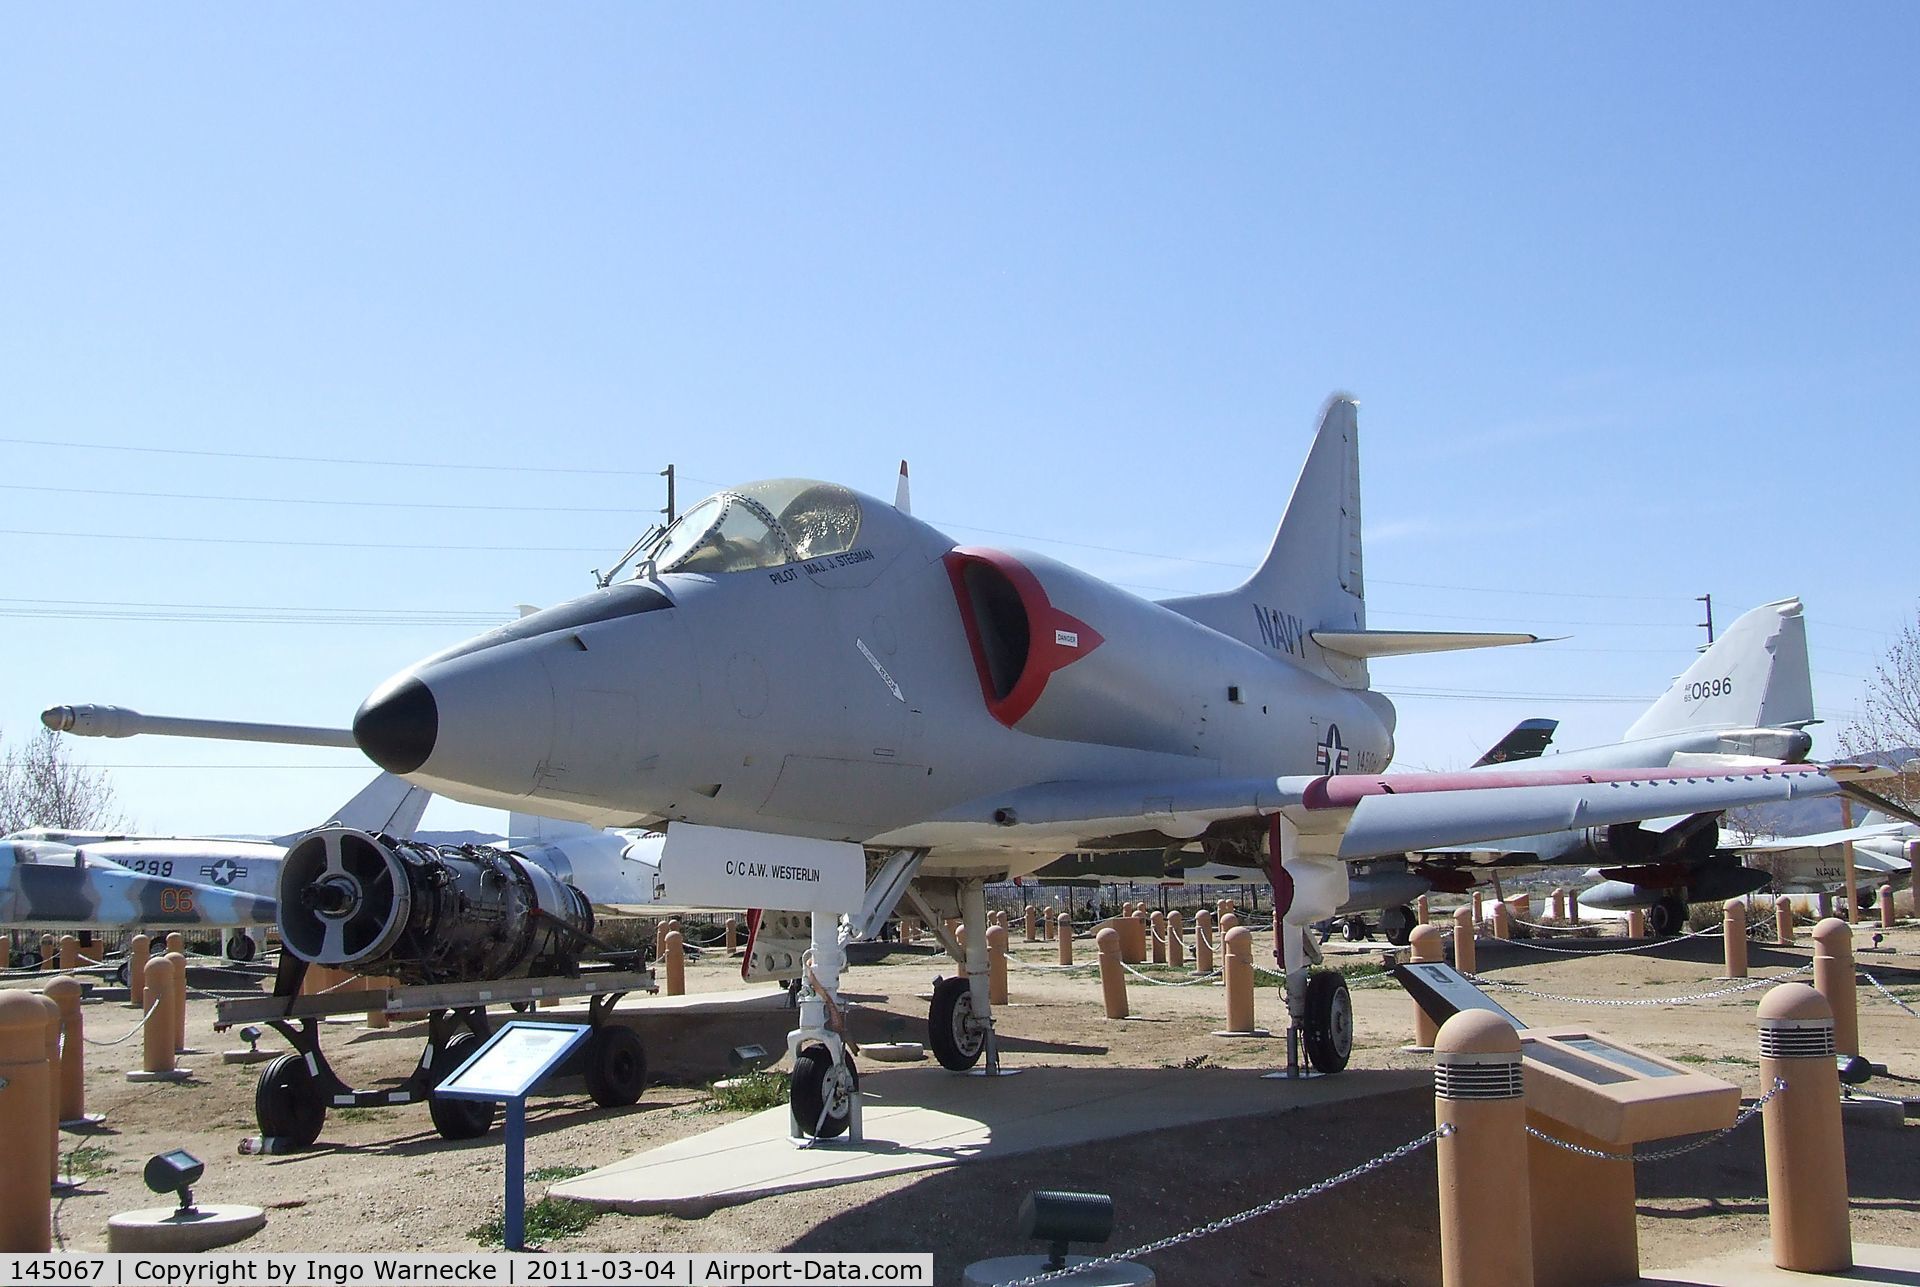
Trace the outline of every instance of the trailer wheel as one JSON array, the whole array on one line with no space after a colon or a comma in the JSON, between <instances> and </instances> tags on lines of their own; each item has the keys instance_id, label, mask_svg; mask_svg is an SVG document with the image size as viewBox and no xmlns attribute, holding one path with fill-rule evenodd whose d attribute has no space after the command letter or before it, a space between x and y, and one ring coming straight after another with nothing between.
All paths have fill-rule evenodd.
<instances>
[{"instance_id":1,"label":"trailer wheel","mask_svg":"<svg viewBox=\"0 0 1920 1287\"><path fill-rule=\"evenodd\" d=\"M490 1131L497 1107L494 1101L445 1098L430 1092L428 1099L430 1117L437 1132L443 1139L456 1140L476 1138ZM432 1082L437 1085L451 1075L477 1049L480 1039L469 1031L462 1031L451 1038L435 1056L431 1069Z\"/></svg>"},{"instance_id":2,"label":"trailer wheel","mask_svg":"<svg viewBox=\"0 0 1920 1287\"><path fill-rule=\"evenodd\" d=\"M1343 975L1333 970L1315 971L1309 978L1307 993L1307 1021L1304 1034L1306 1051L1315 1069L1324 1074L1338 1073L1346 1067L1351 1056L1353 1033L1353 1017L1349 990Z\"/></svg>"},{"instance_id":3,"label":"trailer wheel","mask_svg":"<svg viewBox=\"0 0 1920 1287\"><path fill-rule=\"evenodd\" d=\"M598 1105L609 1108L629 1106L637 1102L646 1090L648 1071L643 1043L632 1029L620 1025L607 1024L598 1028L588 1041L583 1070L585 1085L589 1094Z\"/></svg>"},{"instance_id":4,"label":"trailer wheel","mask_svg":"<svg viewBox=\"0 0 1920 1287\"><path fill-rule=\"evenodd\" d=\"M258 1077L255 1099L256 1120L263 1136L284 1139L297 1149L309 1148L317 1139L325 1121L327 1106L315 1083L315 1079L303 1056L285 1053L271 1061Z\"/></svg>"}]
</instances>

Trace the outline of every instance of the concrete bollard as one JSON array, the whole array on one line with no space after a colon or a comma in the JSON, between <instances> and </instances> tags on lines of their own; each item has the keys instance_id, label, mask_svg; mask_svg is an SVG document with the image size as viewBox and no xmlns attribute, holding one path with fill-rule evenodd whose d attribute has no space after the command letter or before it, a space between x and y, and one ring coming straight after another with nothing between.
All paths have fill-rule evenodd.
<instances>
[{"instance_id":1,"label":"concrete bollard","mask_svg":"<svg viewBox=\"0 0 1920 1287\"><path fill-rule=\"evenodd\" d=\"M1779 896L1775 901L1775 925L1777 941L1782 945L1793 944L1796 940L1793 909L1791 899L1785 896Z\"/></svg>"},{"instance_id":2,"label":"concrete bollard","mask_svg":"<svg viewBox=\"0 0 1920 1287\"><path fill-rule=\"evenodd\" d=\"M1070 919L1068 913L1060 913L1055 919L1055 938L1057 950L1057 964L1064 966L1073 965L1073 937Z\"/></svg>"},{"instance_id":3,"label":"concrete bollard","mask_svg":"<svg viewBox=\"0 0 1920 1287\"><path fill-rule=\"evenodd\" d=\"M685 995L685 960L684 937L678 930L669 932L665 937L664 944L665 991L668 996Z\"/></svg>"},{"instance_id":4,"label":"concrete bollard","mask_svg":"<svg viewBox=\"0 0 1920 1287\"><path fill-rule=\"evenodd\" d=\"M57 1006L59 1014L59 1061L57 1075L57 1120L62 1123L76 1123L85 1121L84 1023L81 1011L82 990L78 980L63 975L50 980L43 989L43 995Z\"/></svg>"},{"instance_id":5,"label":"concrete bollard","mask_svg":"<svg viewBox=\"0 0 1920 1287\"><path fill-rule=\"evenodd\" d=\"M1440 962L1444 955L1444 934L1436 925L1420 925L1413 930L1409 941L1412 962ZM1413 1004L1414 1014L1414 1047L1422 1049L1432 1048L1437 1034L1437 1025L1416 1000Z\"/></svg>"},{"instance_id":6,"label":"concrete bollard","mask_svg":"<svg viewBox=\"0 0 1920 1287\"><path fill-rule=\"evenodd\" d=\"M50 1097L44 1127L47 1135L51 1164L46 1174L50 1187L57 1187L60 1181L59 1162L59 1103L62 1072L60 1054L61 1015L59 1006L55 1000L42 993L35 997L43 1015L42 1054L46 1065Z\"/></svg>"},{"instance_id":7,"label":"concrete bollard","mask_svg":"<svg viewBox=\"0 0 1920 1287\"><path fill-rule=\"evenodd\" d=\"M738 951L738 920L734 917L728 917L725 923L725 949L728 956L736 955ZM911 920L902 918L902 932L904 940L910 944L913 940L913 926Z\"/></svg>"},{"instance_id":8,"label":"concrete bollard","mask_svg":"<svg viewBox=\"0 0 1920 1287\"><path fill-rule=\"evenodd\" d=\"M1185 967L1186 960L1186 945L1184 939L1184 920L1181 912L1175 910L1168 913L1166 920L1168 964L1176 969Z\"/></svg>"},{"instance_id":9,"label":"concrete bollard","mask_svg":"<svg viewBox=\"0 0 1920 1287\"><path fill-rule=\"evenodd\" d=\"M1254 1033L1254 990L1253 937L1251 931L1241 926L1236 926L1224 936L1223 944L1225 960L1224 977L1226 997L1227 1031L1233 1033Z\"/></svg>"},{"instance_id":10,"label":"concrete bollard","mask_svg":"<svg viewBox=\"0 0 1920 1287\"><path fill-rule=\"evenodd\" d=\"M1508 903L1504 900L1499 900L1493 905L1492 920L1493 938L1503 941L1511 940L1512 935L1511 925L1512 913Z\"/></svg>"},{"instance_id":11,"label":"concrete bollard","mask_svg":"<svg viewBox=\"0 0 1920 1287\"><path fill-rule=\"evenodd\" d=\"M1822 893L1816 896L1816 912L1819 919L1834 917L1834 899L1831 893Z\"/></svg>"},{"instance_id":12,"label":"concrete bollard","mask_svg":"<svg viewBox=\"0 0 1920 1287\"><path fill-rule=\"evenodd\" d=\"M63 975L70 974L80 966L79 941L76 935L66 934L60 936L57 941L58 965L59 972Z\"/></svg>"},{"instance_id":13,"label":"concrete bollard","mask_svg":"<svg viewBox=\"0 0 1920 1287\"><path fill-rule=\"evenodd\" d=\"M1834 1274L1853 1265L1848 1208L1848 1193L1832 1011L1821 994L1801 983L1786 983L1770 989L1758 1007L1761 1084L1771 1087L1777 1079L1787 1083L1763 1108L1769 1215L1773 1261L1782 1270Z\"/></svg>"},{"instance_id":14,"label":"concrete bollard","mask_svg":"<svg viewBox=\"0 0 1920 1287\"><path fill-rule=\"evenodd\" d=\"M1829 1005L1834 1034L1835 1051L1843 1055L1856 1056L1860 1054L1857 1019L1856 976L1851 930L1845 921L1829 916L1813 928L1813 986Z\"/></svg>"},{"instance_id":15,"label":"concrete bollard","mask_svg":"<svg viewBox=\"0 0 1920 1287\"><path fill-rule=\"evenodd\" d=\"M1568 893L1566 889L1557 887L1550 894L1550 918L1554 920L1564 920L1566 916Z\"/></svg>"},{"instance_id":16,"label":"concrete bollard","mask_svg":"<svg viewBox=\"0 0 1920 1287\"><path fill-rule=\"evenodd\" d=\"M135 934L129 942L127 974L129 991L129 1005L136 1009L144 1011L145 967L150 955L151 940L147 934Z\"/></svg>"},{"instance_id":17,"label":"concrete bollard","mask_svg":"<svg viewBox=\"0 0 1920 1287\"><path fill-rule=\"evenodd\" d=\"M1743 899L1734 898L1726 901L1723 908L1723 951L1726 977L1733 979L1747 978L1748 974L1748 951L1746 905Z\"/></svg>"},{"instance_id":18,"label":"concrete bollard","mask_svg":"<svg viewBox=\"0 0 1920 1287\"><path fill-rule=\"evenodd\" d=\"M1024 918L1024 931L1025 941L1030 942L1039 941L1039 916L1038 909L1031 905L1025 907Z\"/></svg>"},{"instance_id":19,"label":"concrete bollard","mask_svg":"<svg viewBox=\"0 0 1920 1287\"><path fill-rule=\"evenodd\" d=\"M43 933L41 937L39 969L47 971L56 971L58 964L58 951L56 941L53 935L49 933Z\"/></svg>"},{"instance_id":20,"label":"concrete bollard","mask_svg":"<svg viewBox=\"0 0 1920 1287\"><path fill-rule=\"evenodd\" d=\"M168 954L179 953L185 956L186 948L184 936L180 931L168 932L165 941Z\"/></svg>"},{"instance_id":21,"label":"concrete bollard","mask_svg":"<svg viewBox=\"0 0 1920 1287\"><path fill-rule=\"evenodd\" d=\"M1578 890L1569 890L1566 905L1567 920L1576 925L1581 922L1581 911Z\"/></svg>"},{"instance_id":22,"label":"concrete bollard","mask_svg":"<svg viewBox=\"0 0 1920 1287\"><path fill-rule=\"evenodd\" d=\"M1196 912L1195 929L1195 973L1205 975L1214 971L1213 912L1203 907Z\"/></svg>"},{"instance_id":23,"label":"concrete bollard","mask_svg":"<svg viewBox=\"0 0 1920 1287\"><path fill-rule=\"evenodd\" d=\"M1472 909L1464 905L1455 910L1453 939L1454 953L1454 968L1463 974L1471 975L1477 972L1476 932Z\"/></svg>"},{"instance_id":24,"label":"concrete bollard","mask_svg":"<svg viewBox=\"0 0 1920 1287\"><path fill-rule=\"evenodd\" d=\"M993 1005L1004 1005L1008 1003L1008 926L995 926L987 931L989 978L989 1002Z\"/></svg>"},{"instance_id":25,"label":"concrete bollard","mask_svg":"<svg viewBox=\"0 0 1920 1287\"><path fill-rule=\"evenodd\" d=\"M1443 1287L1532 1287L1534 1280L1527 1141L1519 1037L1511 1024L1487 1011L1471 1010L1454 1015L1440 1028L1435 1041L1435 1112L1437 1125L1454 1129L1436 1143Z\"/></svg>"},{"instance_id":26,"label":"concrete bollard","mask_svg":"<svg viewBox=\"0 0 1920 1287\"><path fill-rule=\"evenodd\" d=\"M1416 924L1425 925L1430 924L1430 911L1428 895L1422 894L1415 901Z\"/></svg>"},{"instance_id":27,"label":"concrete bollard","mask_svg":"<svg viewBox=\"0 0 1920 1287\"><path fill-rule=\"evenodd\" d=\"M1128 1015L1127 988L1121 958L1120 931L1108 925L1095 935L1105 1013L1108 1019L1125 1019Z\"/></svg>"},{"instance_id":28,"label":"concrete bollard","mask_svg":"<svg viewBox=\"0 0 1920 1287\"><path fill-rule=\"evenodd\" d=\"M655 923L653 930L653 958L656 962L664 960L665 940L667 929L667 923L664 919Z\"/></svg>"},{"instance_id":29,"label":"concrete bollard","mask_svg":"<svg viewBox=\"0 0 1920 1287\"><path fill-rule=\"evenodd\" d=\"M1217 932L1222 944L1221 953L1224 954L1224 938L1234 928L1239 927L1240 919L1235 911L1229 910L1219 918Z\"/></svg>"},{"instance_id":30,"label":"concrete bollard","mask_svg":"<svg viewBox=\"0 0 1920 1287\"><path fill-rule=\"evenodd\" d=\"M166 1075L175 1072L175 1055L178 1039L174 1033L175 1007L171 996L174 976L171 963L165 955L150 957L145 968L145 995L152 1012L146 1021L143 1033L143 1071L148 1074Z\"/></svg>"},{"instance_id":31,"label":"concrete bollard","mask_svg":"<svg viewBox=\"0 0 1920 1287\"><path fill-rule=\"evenodd\" d=\"M1882 884L1878 890L1878 900L1881 929L1893 929L1896 924L1893 896L1894 892L1891 884Z\"/></svg>"},{"instance_id":32,"label":"concrete bollard","mask_svg":"<svg viewBox=\"0 0 1920 1287\"><path fill-rule=\"evenodd\" d=\"M186 969L186 957L182 952L169 951L167 959L173 976L169 996L172 1006L172 1032L176 1045L176 1053L184 1053L188 1050L186 1032L187 996Z\"/></svg>"},{"instance_id":33,"label":"concrete bollard","mask_svg":"<svg viewBox=\"0 0 1920 1287\"><path fill-rule=\"evenodd\" d=\"M1483 926L1486 922L1484 912L1484 900L1482 892L1476 891L1471 894L1471 903L1473 922L1476 927Z\"/></svg>"},{"instance_id":34,"label":"concrete bollard","mask_svg":"<svg viewBox=\"0 0 1920 1287\"><path fill-rule=\"evenodd\" d=\"M1150 935L1147 914L1143 907L1138 907L1126 921L1127 936L1124 946L1123 959L1129 965L1138 965L1147 962Z\"/></svg>"},{"instance_id":35,"label":"concrete bollard","mask_svg":"<svg viewBox=\"0 0 1920 1287\"><path fill-rule=\"evenodd\" d=\"M1149 918L1149 925L1151 940L1150 957L1154 964L1167 964L1166 917L1156 909Z\"/></svg>"},{"instance_id":36,"label":"concrete bollard","mask_svg":"<svg viewBox=\"0 0 1920 1287\"><path fill-rule=\"evenodd\" d=\"M1625 929L1625 937L1630 940L1643 940L1646 936L1644 913L1639 909L1630 909L1627 915Z\"/></svg>"},{"instance_id":37,"label":"concrete bollard","mask_svg":"<svg viewBox=\"0 0 1920 1287\"><path fill-rule=\"evenodd\" d=\"M0 1252L49 1252L51 1245L51 1209L46 1178L55 1172L57 1160L48 1153L54 1143L44 1124L55 1115L56 1095L44 1049L46 1020L42 999L25 990L0 991L0 1156L8 1161L0 1170Z\"/></svg>"},{"instance_id":38,"label":"concrete bollard","mask_svg":"<svg viewBox=\"0 0 1920 1287\"><path fill-rule=\"evenodd\" d=\"M1214 910L1216 924L1220 923L1233 910L1229 899L1217 899Z\"/></svg>"}]
</instances>

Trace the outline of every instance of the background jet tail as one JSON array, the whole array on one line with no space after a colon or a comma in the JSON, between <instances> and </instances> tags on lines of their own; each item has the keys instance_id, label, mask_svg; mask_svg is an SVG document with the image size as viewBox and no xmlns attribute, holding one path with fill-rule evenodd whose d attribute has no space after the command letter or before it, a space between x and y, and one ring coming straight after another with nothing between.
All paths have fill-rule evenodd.
<instances>
[{"instance_id":1,"label":"background jet tail","mask_svg":"<svg viewBox=\"0 0 1920 1287\"><path fill-rule=\"evenodd\" d=\"M1628 741L1678 732L1728 728L1798 728L1815 721L1802 603L1796 597L1754 608L1734 621L1625 733Z\"/></svg>"},{"instance_id":2,"label":"background jet tail","mask_svg":"<svg viewBox=\"0 0 1920 1287\"><path fill-rule=\"evenodd\" d=\"M403 838L411 837L417 830L432 793L409 783L389 773L383 772L345 804L328 821L370 833L382 833Z\"/></svg>"},{"instance_id":3,"label":"background jet tail","mask_svg":"<svg viewBox=\"0 0 1920 1287\"><path fill-rule=\"evenodd\" d=\"M1532 718L1520 722L1471 766L1477 768L1540 757L1551 741L1557 728L1556 719Z\"/></svg>"},{"instance_id":4,"label":"background jet tail","mask_svg":"<svg viewBox=\"0 0 1920 1287\"><path fill-rule=\"evenodd\" d=\"M1166 601L1164 606L1265 651L1275 653L1347 687L1364 688L1368 681L1365 658L1325 651L1309 637L1312 631L1360 632L1365 630L1356 402L1341 393L1329 401L1269 551L1258 570L1236 590Z\"/></svg>"}]
</instances>

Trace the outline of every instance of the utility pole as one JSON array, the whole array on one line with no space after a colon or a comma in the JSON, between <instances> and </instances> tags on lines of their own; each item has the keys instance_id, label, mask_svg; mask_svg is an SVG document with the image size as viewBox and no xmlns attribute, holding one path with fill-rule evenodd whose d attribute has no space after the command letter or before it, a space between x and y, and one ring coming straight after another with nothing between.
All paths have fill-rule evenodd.
<instances>
[{"instance_id":1,"label":"utility pole","mask_svg":"<svg viewBox=\"0 0 1920 1287\"><path fill-rule=\"evenodd\" d=\"M1706 647L1710 647L1714 641L1714 626L1712 610L1712 598L1710 593L1696 597L1696 601L1702 602L1705 606L1705 621L1698 624L1706 631L1707 641ZM1704 647L1699 651L1705 651Z\"/></svg>"},{"instance_id":2,"label":"utility pole","mask_svg":"<svg viewBox=\"0 0 1920 1287\"><path fill-rule=\"evenodd\" d=\"M677 518L675 491L675 468L674 464L670 464L660 473L666 480L667 503L664 511L669 527Z\"/></svg>"}]
</instances>

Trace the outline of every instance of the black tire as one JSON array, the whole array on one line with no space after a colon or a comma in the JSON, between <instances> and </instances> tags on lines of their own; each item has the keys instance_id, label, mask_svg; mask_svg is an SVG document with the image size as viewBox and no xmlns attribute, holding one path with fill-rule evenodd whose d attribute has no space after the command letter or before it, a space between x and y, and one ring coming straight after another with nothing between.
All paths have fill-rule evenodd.
<instances>
[{"instance_id":1,"label":"black tire","mask_svg":"<svg viewBox=\"0 0 1920 1287\"><path fill-rule=\"evenodd\" d=\"M461 1140L481 1137L490 1130L497 1108L495 1101L446 1098L430 1093L428 1100L430 1116L437 1133L446 1140ZM470 1031L463 1031L456 1034L434 1057L430 1072L433 1083L437 1085L453 1073L478 1047L481 1040Z\"/></svg>"},{"instance_id":2,"label":"black tire","mask_svg":"<svg viewBox=\"0 0 1920 1287\"><path fill-rule=\"evenodd\" d=\"M647 1087L648 1069L643 1043L633 1029L609 1023L597 1029L587 1044L583 1067L583 1076L587 1092L598 1105L609 1108L624 1107L638 1102Z\"/></svg>"},{"instance_id":3,"label":"black tire","mask_svg":"<svg viewBox=\"0 0 1920 1287\"><path fill-rule=\"evenodd\" d=\"M1665 938L1686 932L1689 913L1689 905L1684 897L1670 895L1659 899L1651 907L1647 921L1649 933L1656 938Z\"/></svg>"},{"instance_id":4,"label":"black tire","mask_svg":"<svg viewBox=\"0 0 1920 1287\"><path fill-rule=\"evenodd\" d=\"M790 1081L790 1109L802 1134L821 1139L833 1138L847 1131L852 1115L850 1092L858 1090L858 1072L850 1057L846 1058L843 1069L835 1070L830 1052L822 1045L812 1045L800 1050Z\"/></svg>"},{"instance_id":5,"label":"black tire","mask_svg":"<svg viewBox=\"0 0 1920 1287\"><path fill-rule=\"evenodd\" d=\"M1366 930L1363 922L1357 917L1348 917L1342 923L1341 933L1344 940L1348 942L1360 942L1366 937Z\"/></svg>"},{"instance_id":6,"label":"black tire","mask_svg":"<svg viewBox=\"0 0 1920 1287\"><path fill-rule=\"evenodd\" d=\"M1389 943L1394 946L1405 946L1409 944L1411 933L1418 921L1410 907L1389 908L1381 914L1381 928Z\"/></svg>"},{"instance_id":7,"label":"black tire","mask_svg":"<svg viewBox=\"0 0 1920 1287\"><path fill-rule=\"evenodd\" d=\"M118 963L115 969L114 978L117 983L122 986L130 986L130 959L123 957Z\"/></svg>"},{"instance_id":8,"label":"black tire","mask_svg":"<svg viewBox=\"0 0 1920 1287\"><path fill-rule=\"evenodd\" d=\"M327 1106L315 1083L315 1079L304 1058L296 1054L284 1054L271 1061L258 1077L255 1099L256 1121L263 1136L284 1139L297 1149L309 1148L318 1138L325 1121Z\"/></svg>"},{"instance_id":9,"label":"black tire","mask_svg":"<svg viewBox=\"0 0 1920 1287\"><path fill-rule=\"evenodd\" d=\"M973 1007L970 985L965 976L936 980L929 1012L929 1045L942 1066L952 1071L964 1072L976 1065L985 1049L985 1033L970 1030Z\"/></svg>"},{"instance_id":10,"label":"black tire","mask_svg":"<svg viewBox=\"0 0 1920 1287\"><path fill-rule=\"evenodd\" d=\"M235 934L227 939L224 948L227 959L236 963L250 963L257 954L257 947L253 939L245 934Z\"/></svg>"},{"instance_id":11,"label":"black tire","mask_svg":"<svg viewBox=\"0 0 1920 1287\"><path fill-rule=\"evenodd\" d=\"M1307 993L1307 1014L1304 1036L1307 1055L1314 1068L1324 1074L1335 1074L1345 1069L1351 1056L1353 1035L1353 1016L1349 991L1344 976L1336 970L1315 971L1309 978Z\"/></svg>"}]
</instances>

